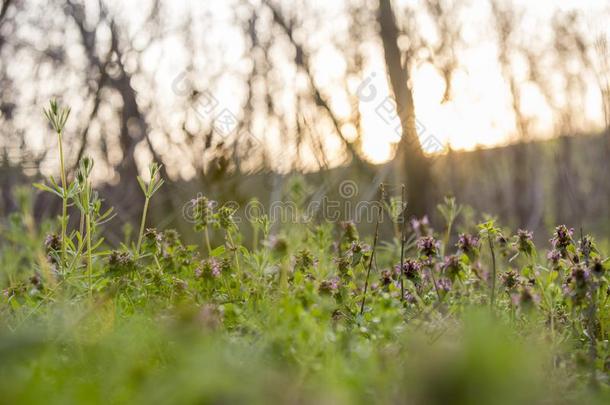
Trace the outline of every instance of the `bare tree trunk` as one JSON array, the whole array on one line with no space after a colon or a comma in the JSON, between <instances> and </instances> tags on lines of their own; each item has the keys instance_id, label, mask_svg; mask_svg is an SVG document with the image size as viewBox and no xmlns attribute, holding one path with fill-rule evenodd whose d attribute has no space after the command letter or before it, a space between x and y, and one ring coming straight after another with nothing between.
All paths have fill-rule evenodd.
<instances>
[{"instance_id":1,"label":"bare tree trunk","mask_svg":"<svg viewBox=\"0 0 610 405\"><path fill-rule=\"evenodd\" d=\"M395 160L399 171L398 180L406 182L409 208L410 212L415 215L421 215L426 213L431 197L432 178L429 162L423 154L417 135L414 103L412 91L408 83L409 77L408 60L402 63L401 52L398 46L399 33L394 12L390 0L379 0L378 15L379 28L384 50L386 67L389 75L389 83L393 93L397 107L397 112L400 118L402 135Z\"/></svg>"}]
</instances>

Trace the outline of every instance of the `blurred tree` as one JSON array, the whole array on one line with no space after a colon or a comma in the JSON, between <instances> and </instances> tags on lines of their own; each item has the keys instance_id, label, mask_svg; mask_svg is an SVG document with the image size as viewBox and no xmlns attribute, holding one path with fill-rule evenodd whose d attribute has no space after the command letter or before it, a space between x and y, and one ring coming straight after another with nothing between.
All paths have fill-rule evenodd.
<instances>
[{"instance_id":1,"label":"blurred tree","mask_svg":"<svg viewBox=\"0 0 610 405\"><path fill-rule=\"evenodd\" d=\"M458 65L455 49L460 40L461 30L460 20L456 18L463 1L426 0L425 7L433 21L437 36L436 43L428 43L419 31L413 9L408 8L404 10L406 28L400 31L395 11L390 0L378 0L377 20L385 57L385 61L390 87L395 99L397 112L400 118L402 134L395 159L399 180L407 183L409 199L409 209L413 215L422 215L430 210L434 186L430 168L430 163L423 153L417 130L416 111L413 95L411 70L422 62L430 63L439 70L445 82L445 90L442 102L448 101L451 96L451 78ZM401 49L399 44L409 44Z\"/></svg>"}]
</instances>

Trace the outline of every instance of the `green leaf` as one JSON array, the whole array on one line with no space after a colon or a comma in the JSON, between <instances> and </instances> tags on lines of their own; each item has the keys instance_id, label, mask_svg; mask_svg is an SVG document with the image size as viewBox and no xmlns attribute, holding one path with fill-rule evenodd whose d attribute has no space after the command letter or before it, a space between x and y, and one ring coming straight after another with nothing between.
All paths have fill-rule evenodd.
<instances>
[{"instance_id":1,"label":"green leaf","mask_svg":"<svg viewBox=\"0 0 610 405\"><path fill-rule=\"evenodd\" d=\"M216 257L220 256L225 253L226 249L224 245L221 245L211 251L210 254L211 257Z\"/></svg>"},{"instance_id":2,"label":"green leaf","mask_svg":"<svg viewBox=\"0 0 610 405\"><path fill-rule=\"evenodd\" d=\"M139 184L141 189L142 189L143 193L147 194L147 188L145 183L143 179L139 176L138 175L137 180Z\"/></svg>"},{"instance_id":3,"label":"green leaf","mask_svg":"<svg viewBox=\"0 0 610 405\"><path fill-rule=\"evenodd\" d=\"M42 191L51 193L58 196L58 197L63 198L63 195L50 187L42 183L34 183L33 186L38 189Z\"/></svg>"}]
</instances>

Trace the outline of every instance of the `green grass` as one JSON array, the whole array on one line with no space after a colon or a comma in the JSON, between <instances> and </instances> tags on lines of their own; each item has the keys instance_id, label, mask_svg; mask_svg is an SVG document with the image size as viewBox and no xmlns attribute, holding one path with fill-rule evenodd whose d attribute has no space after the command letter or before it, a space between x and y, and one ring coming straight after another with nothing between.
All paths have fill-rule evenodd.
<instances>
[{"instance_id":1,"label":"green grass","mask_svg":"<svg viewBox=\"0 0 610 405\"><path fill-rule=\"evenodd\" d=\"M101 238L103 226L119 226L88 182L93 162L85 162L72 184L37 187L68 199L69 212L81 212L81 223L66 217L37 224L32 215L30 191L18 189L19 211L2 223L0 232L0 403L14 404L151 403L430 403L434 404L609 403L608 371L610 366L608 287L609 260L591 238L561 226L552 231L551 252L535 247L529 232L503 230L491 218L478 225L460 218L461 207L449 198L439 209L447 223L435 233L425 221L404 224L403 201L382 194L380 211L391 224L375 219L384 231L360 237L357 223L306 222L278 224L278 231L271 235L271 222L265 215L237 224L233 208L211 204L207 198L194 201L194 228L201 233L202 246L186 246L175 231L146 228L146 214L136 240L125 239L119 246L110 246ZM157 166L153 166L149 183L139 178L147 203L162 184ZM253 227L257 236L248 249L243 242L243 227ZM224 243L215 245L205 236L211 226L224 236ZM76 224L62 240L63 224Z\"/></svg>"}]
</instances>

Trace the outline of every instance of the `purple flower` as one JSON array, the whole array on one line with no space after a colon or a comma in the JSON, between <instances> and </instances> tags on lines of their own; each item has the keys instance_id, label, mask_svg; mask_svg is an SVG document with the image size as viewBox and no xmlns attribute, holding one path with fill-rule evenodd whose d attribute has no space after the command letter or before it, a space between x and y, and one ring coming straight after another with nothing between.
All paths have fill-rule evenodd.
<instances>
[{"instance_id":1,"label":"purple flower","mask_svg":"<svg viewBox=\"0 0 610 405\"><path fill-rule=\"evenodd\" d=\"M451 290L452 285L452 281L447 278L441 278L436 282L436 286L439 291L447 292Z\"/></svg>"},{"instance_id":2,"label":"purple flower","mask_svg":"<svg viewBox=\"0 0 610 405\"><path fill-rule=\"evenodd\" d=\"M417 246L420 252L420 255L425 256L429 258L436 256L438 251L438 242L431 236L422 236L417 242Z\"/></svg>"},{"instance_id":3,"label":"purple flower","mask_svg":"<svg viewBox=\"0 0 610 405\"><path fill-rule=\"evenodd\" d=\"M420 279L421 264L417 261L412 259L406 259L402 266L402 272L405 277L409 280L414 282ZM394 267L400 272L400 264L399 264Z\"/></svg>"},{"instance_id":4,"label":"purple flower","mask_svg":"<svg viewBox=\"0 0 610 405\"><path fill-rule=\"evenodd\" d=\"M502 275L502 282L505 288L510 290L517 286L519 283L519 278L518 273L511 269Z\"/></svg>"},{"instance_id":5,"label":"purple flower","mask_svg":"<svg viewBox=\"0 0 610 405\"><path fill-rule=\"evenodd\" d=\"M587 256L591 254L594 250L593 243L593 241L591 237L587 235L585 235L579 242L579 250L583 255Z\"/></svg>"},{"instance_id":6,"label":"purple flower","mask_svg":"<svg viewBox=\"0 0 610 405\"><path fill-rule=\"evenodd\" d=\"M590 275L588 270L583 268L581 265L576 265L572 270L571 276L574 281L576 289L585 289Z\"/></svg>"},{"instance_id":7,"label":"purple flower","mask_svg":"<svg viewBox=\"0 0 610 405\"><path fill-rule=\"evenodd\" d=\"M556 228L553 237L550 241L551 241L553 248L559 251L562 258L567 258L567 248L573 243L572 238L574 230L571 228L568 229L565 225L561 225Z\"/></svg>"},{"instance_id":8,"label":"purple flower","mask_svg":"<svg viewBox=\"0 0 610 405\"><path fill-rule=\"evenodd\" d=\"M552 263L553 266L557 266L559 263L560 258L561 260L561 254L558 250L554 249L553 249L549 251L548 250L547 257L548 261Z\"/></svg>"},{"instance_id":9,"label":"purple flower","mask_svg":"<svg viewBox=\"0 0 610 405\"><path fill-rule=\"evenodd\" d=\"M212 277L217 278L221 275L221 266L219 262L217 260L213 259L211 261L211 273Z\"/></svg>"},{"instance_id":10,"label":"purple flower","mask_svg":"<svg viewBox=\"0 0 610 405\"><path fill-rule=\"evenodd\" d=\"M460 234L456 245L459 250L470 257L475 256L478 251L480 243L479 238L473 235L467 234Z\"/></svg>"},{"instance_id":11,"label":"purple flower","mask_svg":"<svg viewBox=\"0 0 610 405\"><path fill-rule=\"evenodd\" d=\"M353 242L359 239L357 228L354 222L352 221L345 221L340 224L343 231L343 235L345 239L349 242Z\"/></svg>"},{"instance_id":12,"label":"purple flower","mask_svg":"<svg viewBox=\"0 0 610 405\"><path fill-rule=\"evenodd\" d=\"M223 268L223 264L215 258L209 258L201 262L199 267L195 271L195 276L199 278L200 277L217 278L221 276Z\"/></svg>"},{"instance_id":13,"label":"purple flower","mask_svg":"<svg viewBox=\"0 0 610 405\"><path fill-rule=\"evenodd\" d=\"M340 281L339 279L335 277L336 278L332 278L325 280L321 281L319 287L319 292L323 294L326 294L333 295L337 293L339 289L340 285Z\"/></svg>"},{"instance_id":14,"label":"purple flower","mask_svg":"<svg viewBox=\"0 0 610 405\"><path fill-rule=\"evenodd\" d=\"M531 256L534 251L534 246L532 241L533 237L533 233L530 231L519 229L517 233L517 248L519 251Z\"/></svg>"},{"instance_id":15,"label":"purple flower","mask_svg":"<svg viewBox=\"0 0 610 405\"><path fill-rule=\"evenodd\" d=\"M455 255L451 255L446 257L442 266L443 272L451 279L455 279L458 275L461 269L461 265L459 257Z\"/></svg>"},{"instance_id":16,"label":"purple flower","mask_svg":"<svg viewBox=\"0 0 610 405\"><path fill-rule=\"evenodd\" d=\"M533 307L538 300L538 297L532 293L529 287L523 287L518 294L514 294L511 296L513 304L519 306L524 309L529 309Z\"/></svg>"},{"instance_id":17,"label":"purple flower","mask_svg":"<svg viewBox=\"0 0 610 405\"><path fill-rule=\"evenodd\" d=\"M591 265L591 272L596 276L601 277L604 273L605 269L603 264L600 258L596 257L593 261Z\"/></svg>"},{"instance_id":18,"label":"purple flower","mask_svg":"<svg viewBox=\"0 0 610 405\"><path fill-rule=\"evenodd\" d=\"M416 299L415 296L408 291L405 291L404 296L404 300L409 303L416 303Z\"/></svg>"},{"instance_id":19,"label":"purple flower","mask_svg":"<svg viewBox=\"0 0 610 405\"><path fill-rule=\"evenodd\" d=\"M346 253L347 258L348 257L352 259L351 266L354 267L358 265L366 253L367 253L371 250L370 246L361 242L357 241L353 241Z\"/></svg>"},{"instance_id":20,"label":"purple flower","mask_svg":"<svg viewBox=\"0 0 610 405\"><path fill-rule=\"evenodd\" d=\"M429 236L432 234L432 229L430 226L429 221L427 216L423 216L419 221L417 218L412 218L410 222L412 228L418 237Z\"/></svg>"},{"instance_id":21,"label":"purple flower","mask_svg":"<svg viewBox=\"0 0 610 405\"><path fill-rule=\"evenodd\" d=\"M381 273L381 282L383 286L389 286L393 281L393 272L389 270L383 270Z\"/></svg>"}]
</instances>

